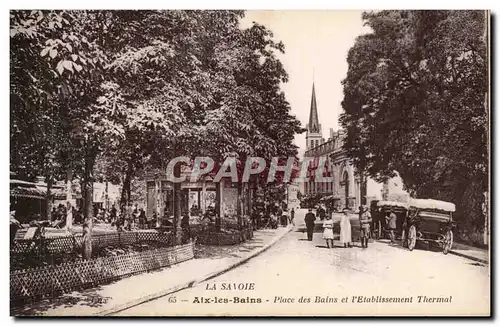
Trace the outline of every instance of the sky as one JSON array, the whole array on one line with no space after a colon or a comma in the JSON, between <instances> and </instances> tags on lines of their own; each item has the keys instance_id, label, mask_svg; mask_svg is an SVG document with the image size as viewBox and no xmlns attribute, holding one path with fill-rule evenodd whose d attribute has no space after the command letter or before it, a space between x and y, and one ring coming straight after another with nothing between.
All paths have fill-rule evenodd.
<instances>
[{"instance_id":1,"label":"sky","mask_svg":"<svg viewBox=\"0 0 500 326\"><path fill-rule=\"evenodd\" d=\"M265 26L273 32L275 41L281 40L285 46L285 54L278 55L289 75L289 82L281 86L291 106L291 111L301 122L304 127L308 123L310 108L313 80L315 84L316 98L319 118L324 139L328 139L332 127L336 132L339 128L338 118L342 110L341 105L343 94L341 82L345 77L348 69L347 61L347 53L354 43L357 36L371 32L369 28L364 26L361 17L362 11L352 10L277 10L273 11L248 11L240 26L249 27L254 21ZM302 157L305 149L305 133L295 136L295 142L299 149L299 157Z\"/></svg>"}]
</instances>

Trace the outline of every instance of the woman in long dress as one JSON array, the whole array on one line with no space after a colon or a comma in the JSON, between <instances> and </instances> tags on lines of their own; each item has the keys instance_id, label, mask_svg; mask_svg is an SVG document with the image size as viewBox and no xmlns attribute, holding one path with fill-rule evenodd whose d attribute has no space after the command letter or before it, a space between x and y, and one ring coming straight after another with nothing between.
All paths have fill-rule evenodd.
<instances>
[{"instance_id":1,"label":"woman in long dress","mask_svg":"<svg viewBox=\"0 0 500 326\"><path fill-rule=\"evenodd\" d=\"M326 219L323 224L324 231L323 234L323 238L325 239L328 248L333 248L333 221L330 215L328 215L327 214Z\"/></svg>"},{"instance_id":2,"label":"woman in long dress","mask_svg":"<svg viewBox=\"0 0 500 326\"><path fill-rule=\"evenodd\" d=\"M346 210L345 209L341 218L340 225L341 230L340 233L340 242L343 244L344 248L351 247L352 238L351 237L351 224L348 215L348 211Z\"/></svg>"}]
</instances>

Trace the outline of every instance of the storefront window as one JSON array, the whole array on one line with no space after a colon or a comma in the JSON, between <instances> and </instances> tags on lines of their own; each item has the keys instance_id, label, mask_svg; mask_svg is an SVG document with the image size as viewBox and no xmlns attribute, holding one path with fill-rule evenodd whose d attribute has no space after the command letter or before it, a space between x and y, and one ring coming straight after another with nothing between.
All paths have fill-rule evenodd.
<instances>
[{"instance_id":1,"label":"storefront window","mask_svg":"<svg viewBox=\"0 0 500 326\"><path fill-rule=\"evenodd\" d=\"M173 216L174 208L173 188L171 184L169 182L163 181L161 183L161 210L160 215L163 217L168 217Z\"/></svg>"},{"instance_id":2,"label":"storefront window","mask_svg":"<svg viewBox=\"0 0 500 326\"><path fill-rule=\"evenodd\" d=\"M211 190L206 190L205 193L205 199L204 197L205 203L205 209L207 209L210 207L215 209L216 203L216 193L215 189Z\"/></svg>"}]
</instances>

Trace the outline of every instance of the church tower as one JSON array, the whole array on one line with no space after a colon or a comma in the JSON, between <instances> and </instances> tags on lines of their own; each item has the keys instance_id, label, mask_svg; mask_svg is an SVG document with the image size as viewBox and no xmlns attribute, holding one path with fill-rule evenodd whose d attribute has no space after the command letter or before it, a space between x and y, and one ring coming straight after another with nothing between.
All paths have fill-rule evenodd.
<instances>
[{"instance_id":1,"label":"church tower","mask_svg":"<svg viewBox=\"0 0 500 326\"><path fill-rule=\"evenodd\" d=\"M314 82L313 82L311 103L309 119L309 123L306 126L307 131L306 132L306 150L309 150L321 144L322 142L322 133L321 126L319 123L316 100Z\"/></svg>"}]
</instances>

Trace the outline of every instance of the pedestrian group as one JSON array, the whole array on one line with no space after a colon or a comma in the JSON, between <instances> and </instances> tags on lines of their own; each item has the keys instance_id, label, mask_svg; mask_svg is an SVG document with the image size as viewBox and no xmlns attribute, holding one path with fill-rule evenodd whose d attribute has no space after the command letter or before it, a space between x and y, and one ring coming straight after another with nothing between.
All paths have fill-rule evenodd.
<instances>
[{"instance_id":1,"label":"pedestrian group","mask_svg":"<svg viewBox=\"0 0 500 326\"><path fill-rule=\"evenodd\" d=\"M360 240L362 248L367 248L370 235L370 227L372 220L369 208L365 205L359 207ZM328 248L333 248L334 246L333 239L334 241L334 223L332 217L332 213L328 214L325 209L320 206L317 213L323 222L323 238L326 242ZM345 248L352 248L352 228L349 216L349 209L345 208L342 212L340 220L340 244ZM305 217L305 221L307 233L307 240L312 242L315 224L316 216L310 207ZM387 217L388 221L389 229L391 232L391 242L394 241L394 234L396 215L393 213Z\"/></svg>"}]
</instances>

